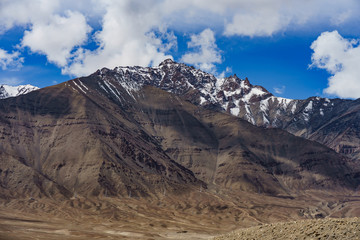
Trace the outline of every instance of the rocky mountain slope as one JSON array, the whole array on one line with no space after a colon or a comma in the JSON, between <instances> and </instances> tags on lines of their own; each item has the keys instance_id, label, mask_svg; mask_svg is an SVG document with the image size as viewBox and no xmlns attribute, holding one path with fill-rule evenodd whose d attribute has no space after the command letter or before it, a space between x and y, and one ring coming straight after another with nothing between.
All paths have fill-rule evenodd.
<instances>
[{"instance_id":1,"label":"rocky mountain slope","mask_svg":"<svg viewBox=\"0 0 360 240\"><path fill-rule=\"evenodd\" d=\"M3 99L0 103L1 142L0 146L1 172L0 177L2 194L13 196L30 196L64 197L68 198L78 194L89 196L105 195L112 196L120 195L125 196L142 197L154 195L165 189L169 191L181 191L192 186L201 184L190 171L173 161L159 146L156 142L138 127L117 104L98 93L94 88L92 98L80 94L67 83L56 86L47 88L14 98Z\"/></svg>"},{"instance_id":2,"label":"rocky mountain slope","mask_svg":"<svg viewBox=\"0 0 360 240\"><path fill-rule=\"evenodd\" d=\"M40 88L27 84L28 85L11 86L3 84L1 85L0 86L0 99L4 99L9 97L13 97L28 93L35 90L37 90Z\"/></svg>"},{"instance_id":3,"label":"rocky mountain slope","mask_svg":"<svg viewBox=\"0 0 360 240\"><path fill-rule=\"evenodd\" d=\"M105 69L98 71L102 74L109 72L128 90L135 89L145 85L151 85L181 96L194 104L211 109L221 110L242 118L255 125L270 128L281 128L295 135L319 142L353 159L360 159L360 123L359 118L360 100L349 100L312 97L305 100L294 100L274 96L263 87L251 85L248 79L242 80L235 75L222 79L217 79L212 75L184 64L174 62L168 58L157 67L150 68L138 67L118 67L113 70Z\"/></svg>"}]
</instances>

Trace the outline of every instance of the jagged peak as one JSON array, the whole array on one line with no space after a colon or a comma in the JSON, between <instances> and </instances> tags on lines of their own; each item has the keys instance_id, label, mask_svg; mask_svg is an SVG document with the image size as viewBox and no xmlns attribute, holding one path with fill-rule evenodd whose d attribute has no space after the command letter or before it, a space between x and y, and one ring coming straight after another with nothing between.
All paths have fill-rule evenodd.
<instances>
[{"instance_id":1,"label":"jagged peak","mask_svg":"<svg viewBox=\"0 0 360 240\"><path fill-rule=\"evenodd\" d=\"M174 59L169 58L167 59L166 59L159 64L159 66L161 66L170 64L174 64L178 63L173 60Z\"/></svg>"},{"instance_id":2,"label":"jagged peak","mask_svg":"<svg viewBox=\"0 0 360 240\"><path fill-rule=\"evenodd\" d=\"M241 81L241 79L235 74L231 75L230 76L225 78L225 80L236 81L234 82L240 83Z\"/></svg>"},{"instance_id":3,"label":"jagged peak","mask_svg":"<svg viewBox=\"0 0 360 240\"><path fill-rule=\"evenodd\" d=\"M244 80L243 80L245 85L250 86L252 86L250 82L246 76Z\"/></svg>"}]
</instances>

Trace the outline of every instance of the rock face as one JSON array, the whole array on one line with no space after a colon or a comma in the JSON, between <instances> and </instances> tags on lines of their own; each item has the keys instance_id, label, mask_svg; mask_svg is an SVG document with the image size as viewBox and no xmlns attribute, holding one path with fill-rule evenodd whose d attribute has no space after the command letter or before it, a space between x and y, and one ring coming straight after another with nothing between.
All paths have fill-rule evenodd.
<instances>
[{"instance_id":1,"label":"rock face","mask_svg":"<svg viewBox=\"0 0 360 240\"><path fill-rule=\"evenodd\" d=\"M217 79L212 75L184 64L176 63L169 59L163 62L157 67L150 68L138 67L118 67L113 70L105 69L99 70L99 74L110 74L127 89L136 89L145 85L150 85L178 95L196 105L226 112L239 117L255 125L268 128L281 128L295 135L319 142L355 160L360 159L360 100L349 100L312 97L305 100L294 100L274 96L261 86L251 85L248 79L242 80L235 75L222 79Z\"/></svg>"},{"instance_id":2,"label":"rock face","mask_svg":"<svg viewBox=\"0 0 360 240\"><path fill-rule=\"evenodd\" d=\"M76 195L95 196L103 195L112 196L155 197L164 193L180 193L214 186L225 189L238 190L281 197L291 198L306 190L322 190L343 191L356 189L359 184L359 172L345 157L322 145L290 134L280 129L266 129L257 127L239 118L215 110L226 106L229 112L243 100L254 102L273 97L264 88L250 85L246 80L242 81L235 76L222 80L216 80L213 76L190 67L167 60L155 68L126 67L100 70L90 76L73 80L24 95L0 101L0 187L2 197L28 196L69 197Z\"/></svg>"},{"instance_id":3,"label":"rock face","mask_svg":"<svg viewBox=\"0 0 360 240\"><path fill-rule=\"evenodd\" d=\"M10 97L15 97L24 94L26 94L32 91L38 90L40 88L30 85L26 85L12 86L6 85L2 84L4 85L0 85L0 99L4 99Z\"/></svg>"}]
</instances>

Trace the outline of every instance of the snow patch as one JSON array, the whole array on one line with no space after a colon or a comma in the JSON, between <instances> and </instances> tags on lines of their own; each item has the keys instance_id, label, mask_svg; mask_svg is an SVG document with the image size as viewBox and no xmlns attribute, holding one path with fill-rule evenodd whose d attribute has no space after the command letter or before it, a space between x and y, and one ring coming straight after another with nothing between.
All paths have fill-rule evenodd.
<instances>
[{"instance_id":1,"label":"snow patch","mask_svg":"<svg viewBox=\"0 0 360 240\"><path fill-rule=\"evenodd\" d=\"M217 78L216 81L215 85L216 89L216 90L220 91L222 86L223 86L225 79L223 78Z\"/></svg>"},{"instance_id":2,"label":"snow patch","mask_svg":"<svg viewBox=\"0 0 360 240\"><path fill-rule=\"evenodd\" d=\"M98 85L101 87L99 88L102 88L108 95L109 93L105 87L99 82L98 81Z\"/></svg>"},{"instance_id":3,"label":"snow patch","mask_svg":"<svg viewBox=\"0 0 360 240\"><path fill-rule=\"evenodd\" d=\"M261 96L265 94L266 94L263 90L256 88L252 88L249 93L244 96L243 99L246 103L249 103L250 99L254 96Z\"/></svg>"},{"instance_id":4,"label":"snow patch","mask_svg":"<svg viewBox=\"0 0 360 240\"><path fill-rule=\"evenodd\" d=\"M254 125L255 125L255 121L251 112L250 106L247 104L245 106L246 113L245 116L248 121Z\"/></svg>"},{"instance_id":5,"label":"snow patch","mask_svg":"<svg viewBox=\"0 0 360 240\"><path fill-rule=\"evenodd\" d=\"M200 96L200 105L203 105L206 101L206 99L204 97Z\"/></svg>"},{"instance_id":6,"label":"snow patch","mask_svg":"<svg viewBox=\"0 0 360 240\"><path fill-rule=\"evenodd\" d=\"M311 100L305 108L304 111L307 112L311 112L313 108L313 101Z\"/></svg>"},{"instance_id":7,"label":"snow patch","mask_svg":"<svg viewBox=\"0 0 360 240\"><path fill-rule=\"evenodd\" d=\"M240 112L240 108L239 107L235 107L230 109L230 113L235 116L238 116Z\"/></svg>"},{"instance_id":8,"label":"snow patch","mask_svg":"<svg viewBox=\"0 0 360 240\"><path fill-rule=\"evenodd\" d=\"M294 114L296 110L297 104L297 103L295 100L294 103L292 106L291 110L292 114Z\"/></svg>"},{"instance_id":9,"label":"snow patch","mask_svg":"<svg viewBox=\"0 0 360 240\"><path fill-rule=\"evenodd\" d=\"M245 80L241 81L240 86L242 89L248 89L251 88L247 85L245 85L245 81L243 81Z\"/></svg>"},{"instance_id":10,"label":"snow patch","mask_svg":"<svg viewBox=\"0 0 360 240\"><path fill-rule=\"evenodd\" d=\"M85 95L86 93L87 92L83 90L75 81L75 79L73 82L75 86L81 90Z\"/></svg>"},{"instance_id":11,"label":"snow patch","mask_svg":"<svg viewBox=\"0 0 360 240\"><path fill-rule=\"evenodd\" d=\"M270 123L266 116L265 115L264 113L263 115L263 124L267 125L271 124Z\"/></svg>"},{"instance_id":12,"label":"snow patch","mask_svg":"<svg viewBox=\"0 0 360 240\"><path fill-rule=\"evenodd\" d=\"M263 100L260 101L260 105L259 106L261 111L265 113L269 110L269 102L270 98Z\"/></svg>"},{"instance_id":13,"label":"snow patch","mask_svg":"<svg viewBox=\"0 0 360 240\"><path fill-rule=\"evenodd\" d=\"M89 90L81 81L80 79L78 80L81 86L87 90Z\"/></svg>"},{"instance_id":14,"label":"snow patch","mask_svg":"<svg viewBox=\"0 0 360 240\"><path fill-rule=\"evenodd\" d=\"M109 90L110 90L113 95L115 95L116 98L121 102L120 96L115 93L115 92L109 83L110 82L104 81L104 83Z\"/></svg>"}]
</instances>

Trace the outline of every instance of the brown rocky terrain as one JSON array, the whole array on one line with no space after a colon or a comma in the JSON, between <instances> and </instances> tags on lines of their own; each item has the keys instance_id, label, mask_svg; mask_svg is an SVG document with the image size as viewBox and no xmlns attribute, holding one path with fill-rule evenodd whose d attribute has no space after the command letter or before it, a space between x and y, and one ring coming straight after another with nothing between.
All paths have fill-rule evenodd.
<instances>
[{"instance_id":1,"label":"brown rocky terrain","mask_svg":"<svg viewBox=\"0 0 360 240\"><path fill-rule=\"evenodd\" d=\"M236 229L272 223L311 218L320 218L326 215L338 217L344 217L353 216L360 213L359 196L348 197L340 199L336 196L326 195L326 193L312 192L311 196L318 196L312 199L308 196L303 199L289 199L277 198L244 192L227 192L221 191L217 193L207 190L174 196L166 195L157 199L141 199L125 197L111 197L87 198L80 196L59 202L48 198L18 199L2 200L0 207L0 239L12 240L23 239L136 239L211 239L216 236L227 233Z\"/></svg>"},{"instance_id":2,"label":"brown rocky terrain","mask_svg":"<svg viewBox=\"0 0 360 240\"><path fill-rule=\"evenodd\" d=\"M360 218L346 218L342 219L326 218L327 219L315 220L308 220L279 223L269 224L238 230L226 235L214 238L214 240L240 240L261 239L265 240L270 239L321 239L360 239Z\"/></svg>"}]
</instances>

